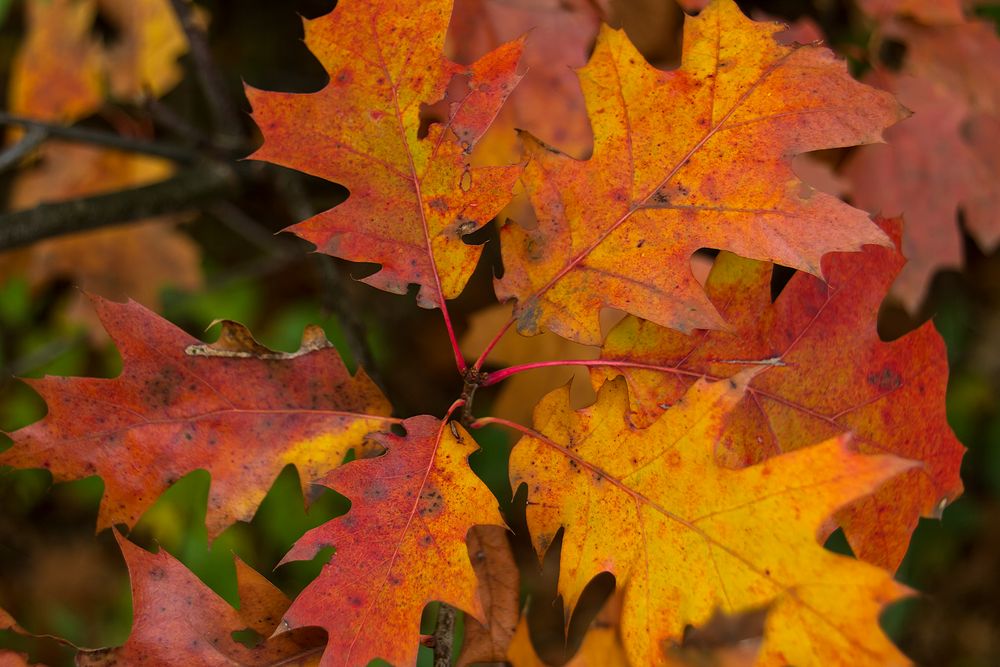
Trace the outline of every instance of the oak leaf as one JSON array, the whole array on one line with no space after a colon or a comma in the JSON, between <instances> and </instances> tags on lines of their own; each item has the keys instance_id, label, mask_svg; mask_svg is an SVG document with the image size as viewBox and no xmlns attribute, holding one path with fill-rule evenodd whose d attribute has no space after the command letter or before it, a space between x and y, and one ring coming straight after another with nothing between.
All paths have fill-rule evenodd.
<instances>
[{"instance_id":1,"label":"oak leaf","mask_svg":"<svg viewBox=\"0 0 1000 667\"><path fill-rule=\"evenodd\" d=\"M953 25L927 27L909 23L893 23L887 30L887 36L905 43L906 51L900 75L878 72L870 77L872 82L896 93L916 114L887 133L888 146L863 147L846 163L844 172L852 187L855 203L873 212L891 215L902 213L907 221L903 249L909 261L892 291L909 311L917 311L935 272L944 268L961 268L964 263L962 237L958 224L960 211L966 228L985 254L993 251L1000 242L1000 196L995 185L1000 176L1000 163L993 148L1000 137L1000 41L991 23L971 21Z\"/></svg>"},{"instance_id":2,"label":"oak leaf","mask_svg":"<svg viewBox=\"0 0 1000 667\"><path fill-rule=\"evenodd\" d=\"M920 306L934 273L942 269L962 267L964 253L962 233L957 224L959 211L968 212L977 223L985 216L1000 218L981 205L984 200L1000 205L995 174L991 174L966 136L970 110L962 99L926 78L879 72L868 80L893 93L915 114L886 132L887 144L864 147L851 155L844 167L844 175L851 184L850 191L855 204L867 210L891 216L904 215L906 221L902 249L908 261L893 287L893 292L911 312ZM1000 224L996 237L1000 240Z\"/></svg>"},{"instance_id":3,"label":"oak leaf","mask_svg":"<svg viewBox=\"0 0 1000 667\"><path fill-rule=\"evenodd\" d=\"M15 444L0 455L0 465L46 468L60 481L94 474L101 475L106 488L97 519L98 530L121 522L131 526L170 484L195 469L205 469L212 475L206 523L212 537L236 520L249 520L275 478L287 464L295 464L306 481L318 477L340 464L349 449L362 447L369 433L390 427L390 407L375 385L360 370L353 378L319 328L308 328L298 353L274 353L255 343L243 326L225 322L219 345L205 345L134 302L120 304L93 297L94 308L123 357L124 370L117 379L47 377L25 381L48 403L48 415L41 421L10 434Z\"/></svg>"},{"instance_id":4,"label":"oak leaf","mask_svg":"<svg viewBox=\"0 0 1000 667\"><path fill-rule=\"evenodd\" d=\"M105 56L110 92L116 98L137 102L149 96L159 98L181 81L183 73L178 61L188 50L186 35L169 0L98 0L101 12L117 30L119 38L107 46Z\"/></svg>"},{"instance_id":5,"label":"oak leaf","mask_svg":"<svg viewBox=\"0 0 1000 667\"><path fill-rule=\"evenodd\" d=\"M515 129L527 130L544 141L571 155L581 157L590 152L592 136L580 86L572 68L583 66L599 28L603 13L597 3L586 0L531 0L513 3L500 0L456 0L450 28L451 47L457 59L465 62L524 34L528 34L521 65L526 72L476 151L489 163L506 163L520 161L520 148Z\"/></svg>"},{"instance_id":6,"label":"oak leaf","mask_svg":"<svg viewBox=\"0 0 1000 667\"><path fill-rule=\"evenodd\" d=\"M240 604L238 611L221 598L188 569L164 550L154 554L135 545L116 532L116 538L122 550L131 580L134 618L130 635L122 647L82 651L77 657L77 664L83 667L110 667L114 665L127 665L135 667L158 667L162 665L195 665L207 667L222 667L283 665L303 667L315 664L325 639L319 631L303 631L281 634L264 641L274 631L289 601L277 588L241 561L237 560L237 573ZM232 635L249 630L261 639L255 646L248 646L236 640Z\"/></svg>"},{"instance_id":7,"label":"oak leaf","mask_svg":"<svg viewBox=\"0 0 1000 667\"><path fill-rule=\"evenodd\" d=\"M630 317L610 333L601 356L611 362L648 364L650 369L602 367L594 370L594 384L623 373L629 384L635 423L651 424L700 377L727 378L755 365L760 370L729 418L719 455L724 464L742 467L850 430L861 452L888 453L923 462L924 467L907 472L838 516L857 556L890 569L898 567L920 516L939 515L941 507L962 493L959 469L964 450L947 423L944 402L948 371L945 344L930 322L893 343L881 341L877 329L877 313L882 297L905 261L898 251L869 245L862 253L831 254L823 260L827 284L807 274L795 274L773 304L771 300L771 265L721 253L707 282L707 292L731 327L730 331L704 331L687 336ZM900 221L879 220L886 232L899 244Z\"/></svg>"},{"instance_id":8,"label":"oak leaf","mask_svg":"<svg viewBox=\"0 0 1000 667\"><path fill-rule=\"evenodd\" d=\"M462 237L484 226L509 200L520 167L472 167L471 151L517 83L521 41L507 43L466 68L442 56L451 8L450 0L433 0L426 2L344 0L328 15L305 23L306 43L331 77L324 89L308 95L247 90L255 120L264 136L264 145L251 156L343 184L351 192L345 203L289 228L325 253L353 261L379 263L382 268L362 281L390 292L405 293L409 284L419 284L418 304L432 308L460 293L479 259L483 247L465 244ZM422 108L443 99L452 78L466 81L462 97L452 103L445 123L432 123L422 137Z\"/></svg>"},{"instance_id":9,"label":"oak leaf","mask_svg":"<svg viewBox=\"0 0 1000 667\"><path fill-rule=\"evenodd\" d=\"M821 255L887 241L864 213L804 185L793 175L790 160L797 153L878 141L884 128L900 118L900 108L891 96L856 82L828 50L812 46L783 46L773 39L780 25L754 23L743 16L733 0L718 0L698 16L686 18L681 68L666 73L647 65L622 32L603 28L589 63L579 73L596 139L592 158L579 162L525 136L529 158L523 177L540 223L535 231L508 224L500 231L505 273L496 286L501 301L514 300L519 331L532 335L544 328L587 345L601 342L597 312L611 306L679 330L723 327L723 323L690 273L690 256L700 247L720 248L820 274Z\"/></svg>"},{"instance_id":10,"label":"oak leaf","mask_svg":"<svg viewBox=\"0 0 1000 667\"><path fill-rule=\"evenodd\" d=\"M328 474L318 482L343 494L353 503L349 513L308 532L294 546L284 561L313 558L320 548L332 546L337 550L319 576L298 596L284 617L283 628L318 626L326 630L330 639L320 665L363 665L378 657L397 665L415 664L419 643L421 614L427 604L436 600L454 606L482 620L485 613L477 591L477 581L466 544L466 535L474 525L503 525L494 497L468 466L467 457L476 449L474 440L461 427L425 415L404 420L405 436L383 434L376 436L387 451L383 456L354 461Z\"/></svg>"},{"instance_id":11,"label":"oak leaf","mask_svg":"<svg viewBox=\"0 0 1000 667\"><path fill-rule=\"evenodd\" d=\"M716 448L727 413L743 399L747 373L725 381L696 383L674 407L646 429L637 429L628 422L629 399L624 379L603 384L595 406L575 413L569 409L566 388L551 393L537 406L534 433L524 436L512 450L511 485L528 485L527 521L537 550L542 553L558 530L563 529L559 590L571 610L586 586L599 572L611 572L624 592L621 638L631 664L656 664L663 661L662 647L681 642L686 625L702 625L718 610L731 614L769 606L759 665L887 665L907 662L879 628L878 619L883 607L906 593L884 570L825 550L816 540L817 533L832 513L916 464L889 456L865 456L850 451L846 438L837 438L736 471L716 462Z\"/></svg>"}]
</instances>

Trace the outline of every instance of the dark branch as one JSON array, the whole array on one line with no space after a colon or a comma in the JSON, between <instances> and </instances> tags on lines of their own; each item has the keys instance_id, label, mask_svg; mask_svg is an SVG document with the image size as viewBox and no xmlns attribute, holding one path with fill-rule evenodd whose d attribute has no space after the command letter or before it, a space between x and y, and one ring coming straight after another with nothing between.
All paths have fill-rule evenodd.
<instances>
[{"instance_id":1,"label":"dark branch","mask_svg":"<svg viewBox=\"0 0 1000 667\"><path fill-rule=\"evenodd\" d=\"M182 164L191 164L199 161L199 155L195 152L179 147L144 140L125 137L109 132L73 126L66 126L44 122L0 112L0 125L15 125L44 131L48 136L74 142L98 145L125 151L155 156L172 160Z\"/></svg>"},{"instance_id":2,"label":"dark branch","mask_svg":"<svg viewBox=\"0 0 1000 667\"><path fill-rule=\"evenodd\" d=\"M4 172L11 167L17 165L22 159L45 141L49 136L47 131L41 128L35 127L31 127L19 141L5 150L0 155L0 172Z\"/></svg>"},{"instance_id":3,"label":"dark branch","mask_svg":"<svg viewBox=\"0 0 1000 667\"><path fill-rule=\"evenodd\" d=\"M46 238L130 222L142 219L189 210L209 201L236 194L239 182L238 176L232 168L214 162L191 168L165 180L149 185L63 202L42 204L30 209L0 215L0 251L21 247Z\"/></svg>"},{"instance_id":4,"label":"dark branch","mask_svg":"<svg viewBox=\"0 0 1000 667\"><path fill-rule=\"evenodd\" d=\"M451 663L456 615L456 609L442 601L439 605L437 624L433 637L434 667L450 667Z\"/></svg>"}]
</instances>

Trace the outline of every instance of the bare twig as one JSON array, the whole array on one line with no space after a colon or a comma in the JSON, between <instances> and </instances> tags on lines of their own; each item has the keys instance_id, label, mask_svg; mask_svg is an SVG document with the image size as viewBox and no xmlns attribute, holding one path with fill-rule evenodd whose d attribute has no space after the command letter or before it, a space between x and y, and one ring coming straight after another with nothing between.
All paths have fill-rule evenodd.
<instances>
[{"instance_id":1,"label":"bare twig","mask_svg":"<svg viewBox=\"0 0 1000 667\"><path fill-rule=\"evenodd\" d=\"M16 248L50 237L79 232L191 209L208 201L236 193L239 181L233 169L222 164L206 164L183 171L168 179L149 185L63 202L42 204L31 209L0 215L0 251Z\"/></svg>"},{"instance_id":2,"label":"bare twig","mask_svg":"<svg viewBox=\"0 0 1000 667\"><path fill-rule=\"evenodd\" d=\"M228 93L221 72L212 55L205 33L196 22L191 6L187 0L171 0L174 11L187 37L196 75L212 116L213 125L217 138L224 147L233 148L242 143L239 117Z\"/></svg>"},{"instance_id":3,"label":"bare twig","mask_svg":"<svg viewBox=\"0 0 1000 667\"><path fill-rule=\"evenodd\" d=\"M439 607L437 623L433 637L434 667L450 667L453 647L456 612L455 608L441 601Z\"/></svg>"},{"instance_id":4,"label":"bare twig","mask_svg":"<svg viewBox=\"0 0 1000 667\"><path fill-rule=\"evenodd\" d=\"M41 128L35 127L31 127L19 141L0 153L0 174L11 167L19 164L22 159L45 141L49 135L47 131Z\"/></svg>"},{"instance_id":5,"label":"bare twig","mask_svg":"<svg viewBox=\"0 0 1000 667\"><path fill-rule=\"evenodd\" d=\"M74 142L98 145L129 152L151 155L168 159L184 164L191 164L199 160L198 153L180 147L144 140L126 137L110 132L79 127L54 124L0 112L0 125L13 125L44 130L48 136Z\"/></svg>"}]
</instances>

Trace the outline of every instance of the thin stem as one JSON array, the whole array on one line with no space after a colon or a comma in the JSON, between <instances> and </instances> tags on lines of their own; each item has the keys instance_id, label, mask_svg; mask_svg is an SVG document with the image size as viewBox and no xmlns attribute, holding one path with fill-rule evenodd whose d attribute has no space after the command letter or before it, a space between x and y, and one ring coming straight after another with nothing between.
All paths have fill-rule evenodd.
<instances>
[{"instance_id":1,"label":"thin stem","mask_svg":"<svg viewBox=\"0 0 1000 667\"><path fill-rule=\"evenodd\" d=\"M515 318L512 317L499 331L489 343L474 364L472 368L476 371L481 370L483 364L488 356L515 322ZM485 386L492 383L484 383Z\"/></svg>"},{"instance_id":2,"label":"thin stem","mask_svg":"<svg viewBox=\"0 0 1000 667\"><path fill-rule=\"evenodd\" d=\"M441 300L439 306L440 311L441 311L458 370L463 376L468 371L468 367L462 354L457 339L443 295L441 295Z\"/></svg>"},{"instance_id":3,"label":"thin stem","mask_svg":"<svg viewBox=\"0 0 1000 667\"><path fill-rule=\"evenodd\" d=\"M37 128L46 132L48 136L78 143L98 145L129 152L144 154L168 159L184 164L196 163L200 158L198 153L179 147L150 141L126 137L110 132L79 127L54 124L14 115L0 111L0 125L15 125L27 128Z\"/></svg>"},{"instance_id":4,"label":"thin stem","mask_svg":"<svg viewBox=\"0 0 1000 667\"><path fill-rule=\"evenodd\" d=\"M568 360L537 362L509 367L489 374L481 386L491 386L513 375L527 371L543 368L565 366L606 367L631 368L676 374L699 378L704 377L704 373L689 371L674 367L623 361L596 359L589 360Z\"/></svg>"},{"instance_id":5,"label":"thin stem","mask_svg":"<svg viewBox=\"0 0 1000 667\"><path fill-rule=\"evenodd\" d=\"M517 431L527 436L545 441L552 442L540 433L531 428L510 420L498 417L488 417L479 418L472 422L470 426L474 429L482 428L491 425L503 426Z\"/></svg>"},{"instance_id":6,"label":"thin stem","mask_svg":"<svg viewBox=\"0 0 1000 667\"><path fill-rule=\"evenodd\" d=\"M47 131L38 127L30 127L21 139L16 143L0 153L0 172L3 172L12 167L17 165L22 159L45 141L49 136Z\"/></svg>"}]
</instances>

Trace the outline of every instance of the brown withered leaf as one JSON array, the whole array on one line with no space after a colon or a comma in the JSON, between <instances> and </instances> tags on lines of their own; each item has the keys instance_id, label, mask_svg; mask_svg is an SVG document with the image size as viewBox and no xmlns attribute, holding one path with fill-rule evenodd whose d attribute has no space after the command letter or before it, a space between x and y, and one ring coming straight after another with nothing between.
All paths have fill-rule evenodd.
<instances>
[{"instance_id":1,"label":"brown withered leaf","mask_svg":"<svg viewBox=\"0 0 1000 667\"><path fill-rule=\"evenodd\" d=\"M501 526L475 526L469 531L467 541L470 558L479 583L479 596L482 603L485 624L467 616L465 622L465 633L461 652L457 663L459 667L468 667L476 663L503 661L514 635L520 616L519 573L508 539L508 530Z\"/></svg>"}]
</instances>

